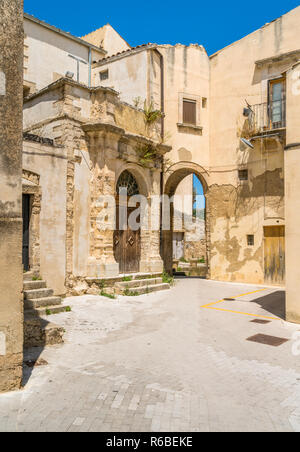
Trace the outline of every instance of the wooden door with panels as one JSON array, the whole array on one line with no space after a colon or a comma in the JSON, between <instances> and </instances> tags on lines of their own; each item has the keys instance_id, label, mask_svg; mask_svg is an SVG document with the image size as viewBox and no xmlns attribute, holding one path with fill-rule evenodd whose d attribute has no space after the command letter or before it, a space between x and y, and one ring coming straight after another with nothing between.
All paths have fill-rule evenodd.
<instances>
[{"instance_id":1,"label":"wooden door with panels","mask_svg":"<svg viewBox=\"0 0 300 452\"><path fill-rule=\"evenodd\" d=\"M283 285L285 282L285 226L268 226L264 228L264 263L265 283L277 285Z\"/></svg>"},{"instance_id":2,"label":"wooden door with panels","mask_svg":"<svg viewBox=\"0 0 300 452\"><path fill-rule=\"evenodd\" d=\"M128 202L130 197L139 194L138 184L132 174L128 171L124 171L119 178L117 185L117 196L116 201L117 205L116 212L116 229L114 232L114 255L115 259L119 264L119 269L120 273L134 273L139 272L141 253L141 233L140 228L137 230L133 230L129 227L128 222L129 216L135 211L137 207L128 207ZM127 207L125 207L127 214L126 225L120 218L120 211L121 209L119 193L122 188L127 188ZM139 222L140 218L137 218L137 222Z\"/></svg>"}]
</instances>

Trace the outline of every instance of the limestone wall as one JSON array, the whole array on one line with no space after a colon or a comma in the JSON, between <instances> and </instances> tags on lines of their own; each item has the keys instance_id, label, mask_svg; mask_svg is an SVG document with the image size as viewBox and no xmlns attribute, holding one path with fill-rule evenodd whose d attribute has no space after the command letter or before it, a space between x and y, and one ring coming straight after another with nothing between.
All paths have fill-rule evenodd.
<instances>
[{"instance_id":1,"label":"limestone wall","mask_svg":"<svg viewBox=\"0 0 300 452\"><path fill-rule=\"evenodd\" d=\"M294 322L300 323L300 310L299 295L300 269L299 265L300 239L299 233L300 229L300 199L299 195L300 191L300 91L300 64L298 63L290 68L287 74L287 123L288 127L287 132L287 144L285 152L285 196L286 218L286 268L287 272L286 285L286 304L287 320Z\"/></svg>"},{"instance_id":2,"label":"limestone wall","mask_svg":"<svg viewBox=\"0 0 300 452\"><path fill-rule=\"evenodd\" d=\"M0 295L0 392L19 389L22 376L23 348L23 299L22 295L23 285L22 256L22 196L21 188L22 166L21 160L22 144L22 94L23 54L23 21L22 0L1 0L0 7L0 150Z\"/></svg>"}]
</instances>

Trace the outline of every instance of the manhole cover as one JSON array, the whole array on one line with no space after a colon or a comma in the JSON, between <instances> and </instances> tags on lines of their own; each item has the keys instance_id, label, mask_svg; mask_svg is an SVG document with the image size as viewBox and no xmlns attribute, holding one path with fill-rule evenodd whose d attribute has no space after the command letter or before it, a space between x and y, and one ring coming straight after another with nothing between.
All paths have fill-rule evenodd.
<instances>
[{"instance_id":1,"label":"manhole cover","mask_svg":"<svg viewBox=\"0 0 300 452\"><path fill-rule=\"evenodd\" d=\"M246 339L248 341L254 342L266 345L277 347L288 341L288 339L282 338L277 337L268 335L260 334L256 334L258 335L255 335Z\"/></svg>"},{"instance_id":2,"label":"manhole cover","mask_svg":"<svg viewBox=\"0 0 300 452\"><path fill-rule=\"evenodd\" d=\"M252 323L262 324L266 324L270 323L270 321L261 319L256 319L249 321Z\"/></svg>"}]
</instances>

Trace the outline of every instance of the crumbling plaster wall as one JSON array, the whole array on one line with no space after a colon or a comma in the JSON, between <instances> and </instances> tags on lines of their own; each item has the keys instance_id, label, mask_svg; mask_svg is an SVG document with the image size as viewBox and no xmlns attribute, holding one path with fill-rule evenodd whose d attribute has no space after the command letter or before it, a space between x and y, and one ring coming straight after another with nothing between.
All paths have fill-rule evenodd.
<instances>
[{"instance_id":1,"label":"crumbling plaster wall","mask_svg":"<svg viewBox=\"0 0 300 452\"><path fill-rule=\"evenodd\" d=\"M210 211L211 249L211 275L212 279L264 283L263 248L263 226L284 224L284 205L283 142L279 143L274 140L256 141L254 150L247 150L240 142L241 133L245 120L242 113L245 106L245 99L252 105L267 101L267 80L281 75L287 64L281 62L260 67L255 64L256 61L300 48L300 38L297 32L300 16L300 7L217 53L211 57L210 109L210 178L208 196ZM249 182L241 183L238 178L238 169L249 169ZM247 247L247 234L254 234L255 246Z\"/></svg>"}]
</instances>

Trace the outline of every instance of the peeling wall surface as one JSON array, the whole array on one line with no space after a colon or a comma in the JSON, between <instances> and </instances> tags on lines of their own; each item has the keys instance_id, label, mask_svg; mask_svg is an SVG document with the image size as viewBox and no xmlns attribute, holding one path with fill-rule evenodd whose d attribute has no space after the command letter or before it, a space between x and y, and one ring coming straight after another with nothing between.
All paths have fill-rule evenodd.
<instances>
[{"instance_id":1,"label":"peeling wall surface","mask_svg":"<svg viewBox=\"0 0 300 452\"><path fill-rule=\"evenodd\" d=\"M22 145L22 83L23 61L23 21L22 2L18 0L1 0L0 5L0 146L0 251L1 255L0 266L0 392L19 389L21 384L23 356L23 303L22 290L23 282L22 259L22 213L21 190L22 165L21 161Z\"/></svg>"},{"instance_id":2,"label":"peeling wall surface","mask_svg":"<svg viewBox=\"0 0 300 452\"><path fill-rule=\"evenodd\" d=\"M211 277L215 279L259 283L264 283L264 226L285 225L284 202L284 159L283 150L286 139L284 131L277 139L257 139L252 142L254 149L250 149L241 143L240 137L252 138L243 134L246 129L247 118L243 116L243 108L247 106L245 98L250 105L260 104L268 101L268 81L283 75L285 70L291 65L291 57L271 58L300 49L300 37L298 31L300 20L300 7L237 42L218 52L210 58L211 73L210 92L210 176L208 201L210 206L211 258ZM238 169L248 169L249 181L240 181L238 177ZM254 245L248 246L247 235L254 235ZM289 121L286 128L294 127ZM255 64L259 60L263 61L259 64ZM267 57L271 60L264 62Z\"/></svg>"}]
</instances>

